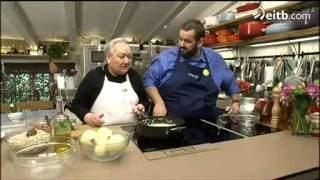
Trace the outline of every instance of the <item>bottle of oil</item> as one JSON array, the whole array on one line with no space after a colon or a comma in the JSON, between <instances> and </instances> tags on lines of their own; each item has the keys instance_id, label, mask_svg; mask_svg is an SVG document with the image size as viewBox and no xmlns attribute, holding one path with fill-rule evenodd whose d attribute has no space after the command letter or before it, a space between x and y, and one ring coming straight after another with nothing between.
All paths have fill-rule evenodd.
<instances>
[{"instance_id":1,"label":"bottle of oil","mask_svg":"<svg viewBox=\"0 0 320 180\"><path fill-rule=\"evenodd\" d=\"M67 146L69 139L67 138L71 137L72 123L70 120L70 118L65 114L64 113L64 109L62 96L57 96L56 99L56 113L52 120L52 137L56 143L57 141L58 143L59 144L55 145L54 150L57 154L58 153L65 151L70 148Z\"/></svg>"}]
</instances>

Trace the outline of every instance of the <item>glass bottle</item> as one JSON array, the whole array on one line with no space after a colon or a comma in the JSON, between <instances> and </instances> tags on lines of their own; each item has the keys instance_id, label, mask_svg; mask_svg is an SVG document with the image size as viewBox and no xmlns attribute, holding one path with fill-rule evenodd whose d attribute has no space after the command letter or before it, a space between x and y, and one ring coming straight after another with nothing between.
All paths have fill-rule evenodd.
<instances>
[{"instance_id":1,"label":"glass bottle","mask_svg":"<svg viewBox=\"0 0 320 180\"><path fill-rule=\"evenodd\" d=\"M70 120L69 115L68 117L65 113L64 115L64 109L62 96L56 96L56 113L52 120L52 136L54 141L64 143L69 140L68 137L71 137L72 123ZM69 147L66 146L66 144L57 144L56 146L55 144L54 151L57 153L59 153L64 151L68 149Z\"/></svg>"}]
</instances>

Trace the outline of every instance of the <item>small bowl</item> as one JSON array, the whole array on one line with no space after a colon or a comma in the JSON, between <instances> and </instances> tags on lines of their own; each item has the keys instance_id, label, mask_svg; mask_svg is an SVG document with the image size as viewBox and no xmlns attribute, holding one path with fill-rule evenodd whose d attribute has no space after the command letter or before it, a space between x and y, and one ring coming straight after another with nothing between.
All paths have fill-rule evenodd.
<instances>
[{"instance_id":1,"label":"small bowl","mask_svg":"<svg viewBox=\"0 0 320 180\"><path fill-rule=\"evenodd\" d=\"M8 117L12 122L16 122L20 121L22 116L22 112L17 112L13 113L8 113Z\"/></svg>"},{"instance_id":2,"label":"small bowl","mask_svg":"<svg viewBox=\"0 0 320 180\"><path fill-rule=\"evenodd\" d=\"M77 141L69 137L60 137L58 138L52 138L49 142L33 144L33 145L17 149L11 148L8 149L9 158L14 167L19 174L18 176L28 179L59 179L59 176L68 170L75 156L79 150L79 145ZM10 138L9 136L5 138Z\"/></svg>"},{"instance_id":3,"label":"small bowl","mask_svg":"<svg viewBox=\"0 0 320 180\"><path fill-rule=\"evenodd\" d=\"M119 158L123 155L127 148L132 135L128 132L119 128L117 128L107 127L112 130L113 135L121 135L124 139L123 141L115 143L111 143L107 142L106 144L100 144L96 143L91 145L81 143L81 141L80 140L80 145L81 149L89 158L93 160L102 162L115 160ZM98 154L98 148L103 148L102 152L101 154L101 150ZM96 147L99 146L101 147Z\"/></svg>"}]
</instances>

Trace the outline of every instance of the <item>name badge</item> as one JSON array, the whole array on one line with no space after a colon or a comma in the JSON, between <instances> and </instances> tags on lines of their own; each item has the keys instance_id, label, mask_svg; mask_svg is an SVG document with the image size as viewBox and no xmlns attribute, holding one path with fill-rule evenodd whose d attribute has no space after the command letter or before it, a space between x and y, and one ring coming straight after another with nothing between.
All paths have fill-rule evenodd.
<instances>
[{"instance_id":1,"label":"name badge","mask_svg":"<svg viewBox=\"0 0 320 180\"><path fill-rule=\"evenodd\" d=\"M203 72L202 72L204 76L208 76L210 74L208 69L204 69Z\"/></svg>"}]
</instances>

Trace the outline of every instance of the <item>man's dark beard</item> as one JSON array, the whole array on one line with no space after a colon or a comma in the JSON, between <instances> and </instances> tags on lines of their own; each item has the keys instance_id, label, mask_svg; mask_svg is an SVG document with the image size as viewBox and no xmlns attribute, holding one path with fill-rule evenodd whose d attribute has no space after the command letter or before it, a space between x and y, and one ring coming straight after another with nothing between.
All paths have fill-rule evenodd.
<instances>
[{"instance_id":1,"label":"man's dark beard","mask_svg":"<svg viewBox=\"0 0 320 180\"><path fill-rule=\"evenodd\" d=\"M182 49L184 49L180 47L180 50L182 56L186 59L188 59L194 57L196 54L198 49L196 45L193 49L185 53L182 51L181 50Z\"/></svg>"}]
</instances>

